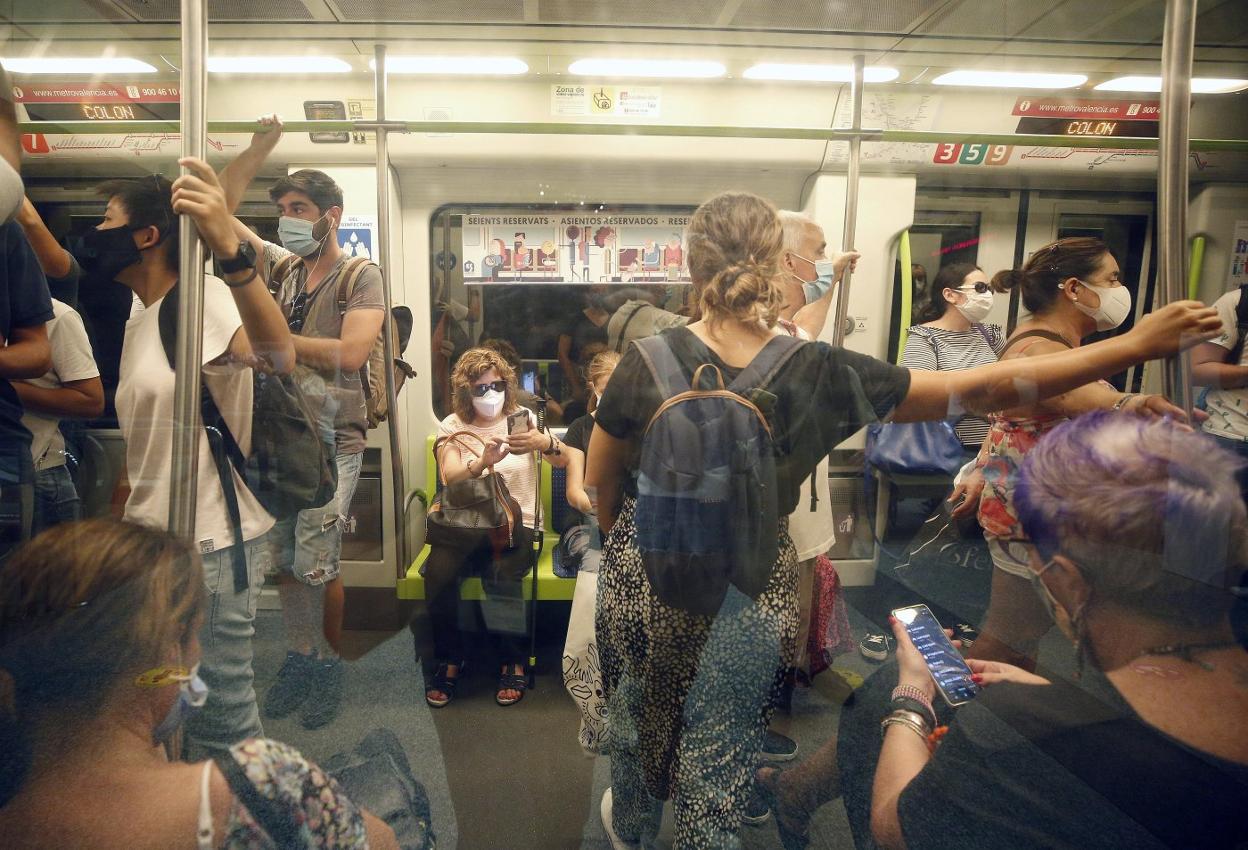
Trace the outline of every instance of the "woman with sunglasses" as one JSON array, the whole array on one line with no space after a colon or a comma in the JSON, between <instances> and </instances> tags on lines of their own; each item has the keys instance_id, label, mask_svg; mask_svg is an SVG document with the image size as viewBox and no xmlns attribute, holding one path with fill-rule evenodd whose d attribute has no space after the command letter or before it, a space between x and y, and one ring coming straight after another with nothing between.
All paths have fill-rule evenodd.
<instances>
[{"instance_id":1,"label":"woman with sunglasses","mask_svg":"<svg viewBox=\"0 0 1248 850\"><path fill-rule=\"evenodd\" d=\"M452 701L464 666L464 641L458 625L459 580L480 575L486 596L480 608L486 631L491 632L501 671L495 700L506 707L520 701L527 686L524 639L524 611L522 580L529 567L532 534L542 519L533 512L537 506L538 466L533 455L539 451L552 466L563 467L568 462L557 438L548 431L539 433L535 416L517 403L516 373L503 356L489 348L473 348L461 355L452 374L453 412L439 424L439 441L465 431L472 434L438 443L437 460L443 480L448 484L494 472L501 475L511 496L520 504L524 519L513 548L499 552L487 544L468 551L440 545L432 546L424 567L426 602L432 629L437 667L426 689L427 704L438 709ZM508 417L525 410L524 425L509 434Z\"/></svg>"},{"instance_id":2,"label":"woman with sunglasses","mask_svg":"<svg viewBox=\"0 0 1248 850\"><path fill-rule=\"evenodd\" d=\"M932 284L927 301L917 316L920 324L910 328L900 364L905 367L931 371L953 371L973 368L995 362L1005 343L1005 337L999 325L983 323L994 306L994 297L987 276L979 267L968 263L958 263L942 267ZM989 424L985 418L968 414L955 423L955 431L963 446L972 454L977 452L988 432Z\"/></svg>"},{"instance_id":3,"label":"woman with sunglasses","mask_svg":"<svg viewBox=\"0 0 1248 850\"><path fill-rule=\"evenodd\" d=\"M1021 463L1043 436L1065 421L1098 409L1183 418L1186 414L1160 396L1122 393L1105 381L1096 381L1051 398L996 412L978 460L980 470L954 489L953 500L967 496L953 515L968 515L977 508L994 566L989 607L970 655L1034 669L1039 641L1054 623L1030 585L1031 544L1020 523L1013 499ZM1131 294L1121 283L1118 263L1102 241L1089 237L1072 237L1056 241L1035 252L1021 268L999 272L993 277L992 289L1002 292L1019 289L1030 316L1019 324L1001 352L1002 361L1074 350L1091 334L1117 329L1132 312Z\"/></svg>"}]
</instances>

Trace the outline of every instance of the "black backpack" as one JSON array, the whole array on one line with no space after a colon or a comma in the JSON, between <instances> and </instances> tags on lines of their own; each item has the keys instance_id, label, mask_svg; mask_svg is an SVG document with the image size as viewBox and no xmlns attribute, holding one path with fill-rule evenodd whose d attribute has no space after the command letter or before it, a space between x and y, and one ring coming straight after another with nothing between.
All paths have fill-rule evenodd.
<instances>
[{"instance_id":1,"label":"black backpack","mask_svg":"<svg viewBox=\"0 0 1248 850\"><path fill-rule=\"evenodd\" d=\"M288 518L305 509L322 507L335 496L337 472L332 448L323 442L309 404L293 378L253 369L253 405L250 455L245 457L201 376L201 414L230 517L236 544L243 543L240 511L231 468L236 470L258 502L277 520ZM175 367L175 349L178 308L178 289L176 285L160 303L158 320L161 342L171 369ZM242 545L235 545L234 588L239 591L248 584Z\"/></svg>"},{"instance_id":2,"label":"black backpack","mask_svg":"<svg viewBox=\"0 0 1248 850\"><path fill-rule=\"evenodd\" d=\"M755 600L767 587L779 549L779 515L775 449L769 424L756 402L767 396L766 387L805 342L788 335L773 337L727 388L718 367L708 363L698 367L690 383L667 341L669 333L634 341L665 400L649 420L642 438L635 512L636 540L649 583L658 599L669 606L708 616L717 614L730 585ZM708 390L698 387L704 374L715 374L716 386Z\"/></svg>"}]
</instances>

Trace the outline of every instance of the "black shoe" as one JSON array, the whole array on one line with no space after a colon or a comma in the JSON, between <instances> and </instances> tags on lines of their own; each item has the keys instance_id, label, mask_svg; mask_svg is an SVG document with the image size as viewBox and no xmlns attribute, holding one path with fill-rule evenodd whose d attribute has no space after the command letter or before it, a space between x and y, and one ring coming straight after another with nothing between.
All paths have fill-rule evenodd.
<instances>
[{"instance_id":1,"label":"black shoe","mask_svg":"<svg viewBox=\"0 0 1248 850\"><path fill-rule=\"evenodd\" d=\"M881 662L887 659L889 653L894 647L895 640L889 635L882 633L872 633L864 636L859 643L860 654L866 659Z\"/></svg>"},{"instance_id":2,"label":"black shoe","mask_svg":"<svg viewBox=\"0 0 1248 850\"><path fill-rule=\"evenodd\" d=\"M798 744L788 737L768 729L766 731L761 756L761 761L774 763L779 762L786 762L795 758L798 750Z\"/></svg>"},{"instance_id":3,"label":"black shoe","mask_svg":"<svg viewBox=\"0 0 1248 850\"><path fill-rule=\"evenodd\" d=\"M265 695L263 707L264 717L272 719L280 719L289 715L302 705L310 693L315 657L292 651L288 651L284 662L278 673L276 680Z\"/></svg>"},{"instance_id":4,"label":"black shoe","mask_svg":"<svg viewBox=\"0 0 1248 850\"><path fill-rule=\"evenodd\" d=\"M318 659L315 665L311 699L305 704L302 716L302 724L305 729L316 729L331 723L338 715L341 703L345 672L341 659L335 658L330 660Z\"/></svg>"},{"instance_id":5,"label":"black shoe","mask_svg":"<svg viewBox=\"0 0 1248 850\"><path fill-rule=\"evenodd\" d=\"M953 626L953 639L960 640L962 645L963 650L969 649L979 637L979 631L971 625L964 623L958 623Z\"/></svg>"},{"instance_id":6,"label":"black shoe","mask_svg":"<svg viewBox=\"0 0 1248 850\"><path fill-rule=\"evenodd\" d=\"M750 825L759 825L764 823L770 818L771 812L756 783L755 784L742 817L742 823Z\"/></svg>"}]
</instances>

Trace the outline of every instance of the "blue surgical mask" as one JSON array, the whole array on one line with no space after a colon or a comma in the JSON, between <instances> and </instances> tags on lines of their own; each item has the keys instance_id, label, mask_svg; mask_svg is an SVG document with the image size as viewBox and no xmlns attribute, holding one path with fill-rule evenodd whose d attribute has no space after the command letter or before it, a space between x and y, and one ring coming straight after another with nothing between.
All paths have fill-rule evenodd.
<instances>
[{"instance_id":1,"label":"blue surgical mask","mask_svg":"<svg viewBox=\"0 0 1248 850\"><path fill-rule=\"evenodd\" d=\"M203 708L208 695L208 688L198 674L200 664L196 664L186 676L180 678L178 694L165 717L153 731L153 740L155 744L164 744L171 740L187 719Z\"/></svg>"},{"instance_id":2,"label":"blue surgical mask","mask_svg":"<svg viewBox=\"0 0 1248 850\"><path fill-rule=\"evenodd\" d=\"M314 236L314 222L288 216L280 216L278 230L279 239L285 248L301 257L308 257L318 250L324 240L317 240ZM328 232L324 238L330 238Z\"/></svg>"},{"instance_id":3,"label":"blue surgical mask","mask_svg":"<svg viewBox=\"0 0 1248 850\"><path fill-rule=\"evenodd\" d=\"M830 260L809 260L796 254L792 255L813 264L816 274L816 280L812 281L802 280L803 289L806 303L813 303L823 297L830 289L833 283L835 271L834 262Z\"/></svg>"}]
</instances>

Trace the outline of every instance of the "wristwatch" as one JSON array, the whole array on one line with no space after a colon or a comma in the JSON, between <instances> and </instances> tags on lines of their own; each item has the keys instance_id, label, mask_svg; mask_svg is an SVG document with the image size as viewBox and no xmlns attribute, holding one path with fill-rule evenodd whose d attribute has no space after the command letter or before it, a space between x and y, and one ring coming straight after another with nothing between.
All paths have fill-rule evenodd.
<instances>
[{"instance_id":1,"label":"wristwatch","mask_svg":"<svg viewBox=\"0 0 1248 850\"><path fill-rule=\"evenodd\" d=\"M239 243L236 255L229 258L215 257L223 273L230 274L256 268L256 251L251 242L244 240Z\"/></svg>"}]
</instances>

